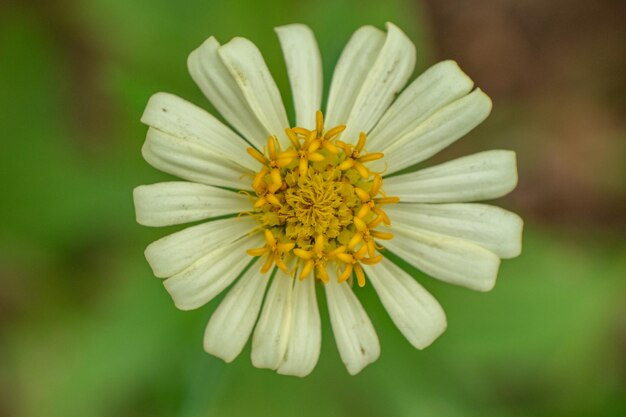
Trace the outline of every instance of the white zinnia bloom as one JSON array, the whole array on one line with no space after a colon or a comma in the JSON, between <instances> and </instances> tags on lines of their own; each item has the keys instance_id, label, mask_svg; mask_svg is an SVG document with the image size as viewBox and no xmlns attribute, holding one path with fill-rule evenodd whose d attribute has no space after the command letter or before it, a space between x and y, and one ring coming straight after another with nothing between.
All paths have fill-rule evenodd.
<instances>
[{"instance_id":1,"label":"white zinnia bloom","mask_svg":"<svg viewBox=\"0 0 626 417\"><path fill-rule=\"evenodd\" d=\"M318 360L322 340L315 286L323 285L337 348L350 374L355 374L379 357L380 345L375 331L353 288L369 280L398 329L418 350L427 347L447 328L442 306L415 280L385 256L389 251L437 279L484 292L493 288L501 258L513 258L521 252L522 221L517 215L497 207L474 203L507 195L517 184L515 153L508 151L487 151L402 175L394 174L432 156L476 127L490 114L491 100L451 61L440 62L406 86L415 66L415 46L397 26L388 23L386 33L368 25L357 30L345 47L334 72L324 115L320 112L323 86L320 52L311 29L297 23L276 29L286 62L296 113L295 126L290 125L279 91L258 48L248 40L238 37L221 46L212 36L188 57L190 75L231 127L200 108L174 95L159 92L150 98L141 121L150 127L142 150L145 160L156 168L184 180L136 187L134 194L137 222L151 227L205 221L151 243L144 254L180 310L199 308L230 286L229 291L209 321L204 338L204 350L229 362L236 358L252 335L252 363L257 367L273 369L282 374L304 376L312 372Z\"/></svg>"}]
</instances>

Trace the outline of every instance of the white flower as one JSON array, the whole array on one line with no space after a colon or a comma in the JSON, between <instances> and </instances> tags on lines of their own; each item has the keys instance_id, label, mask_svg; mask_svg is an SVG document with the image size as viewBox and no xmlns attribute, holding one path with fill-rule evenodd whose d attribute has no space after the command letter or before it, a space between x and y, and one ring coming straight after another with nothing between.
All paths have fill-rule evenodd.
<instances>
[{"instance_id":1,"label":"white flower","mask_svg":"<svg viewBox=\"0 0 626 417\"><path fill-rule=\"evenodd\" d=\"M282 374L306 376L318 362L321 342L320 320L315 289L317 282L324 288L336 344L349 373L355 374L379 357L380 348L376 333L353 289L353 279L362 287L369 280L398 329L419 350L431 344L446 328L446 316L437 301L409 275L384 256L389 251L437 279L484 292L493 288L501 259L520 254L522 222L518 216L497 207L469 202L498 198L512 190L517 182L515 155L512 151L487 151L407 174L393 175L432 156L470 131L488 116L492 101L450 60L435 65L402 90L414 70L415 47L400 29L388 23L386 33L368 25L356 31L346 46L335 69L324 116L320 113L323 87L321 57L310 28L297 24L276 28L286 63L295 107L296 127L291 127L277 87L258 49L248 39L236 38L221 46L212 36L188 57L190 75L232 129L205 111L173 95L158 92L149 101L141 121L150 127L142 153L151 166L185 180L141 186L133 191L138 223L149 226L167 226L232 215L196 225L153 242L144 252L156 276L162 278L178 309L197 309L233 284L207 325L204 350L229 362L238 356L252 333L252 363L257 367L273 369Z\"/></svg>"}]
</instances>

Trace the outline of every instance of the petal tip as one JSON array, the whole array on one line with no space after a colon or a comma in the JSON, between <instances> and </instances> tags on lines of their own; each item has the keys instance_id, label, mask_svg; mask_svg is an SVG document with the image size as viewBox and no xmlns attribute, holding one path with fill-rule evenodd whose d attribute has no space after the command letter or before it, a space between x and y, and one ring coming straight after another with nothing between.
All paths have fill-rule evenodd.
<instances>
[{"instance_id":1,"label":"petal tip","mask_svg":"<svg viewBox=\"0 0 626 417\"><path fill-rule=\"evenodd\" d=\"M433 326L430 333L420 341L413 344L413 346L419 350L424 350L435 342L447 329L447 320L445 314L441 308L441 322Z\"/></svg>"},{"instance_id":2,"label":"petal tip","mask_svg":"<svg viewBox=\"0 0 626 417\"><path fill-rule=\"evenodd\" d=\"M506 259L514 258L520 256L522 252L523 242L523 234L524 222L522 218L518 215L514 213L510 213L514 216L516 222L515 227L516 228L514 237L511 240L511 248L509 253L507 253Z\"/></svg>"},{"instance_id":3,"label":"petal tip","mask_svg":"<svg viewBox=\"0 0 626 417\"><path fill-rule=\"evenodd\" d=\"M231 363L238 356L239 352L235 353L231 352L225 352L213 346L211 341L205 337L203 344L203 348L205 352L222 360L226 363Z\"/></svg>"},{"instance_id":4,"label":"petal tip","mask_svg":"<svg viewBox=\"0 0 626 417\"><path fill-rule=\"evenodd\" d=\"M291 369L293 368L286 369L281 366L276 371L279 375L292 376L300 378L303 378L307 376L312 372L314 368L306 367L308 368Z\"/></svg>"},{"instance_id":5,"label":"petal tip","mask_svg":"<svg viewBox=\"0 0 626 417\"><path fill-rule=\"evenodd\" d=\"M364 356L363 361L356 363L344 363L348 372L352 377L358 374L369 365L377 361L380 355L380 349L377 350L372 352L366 357ZM364 355L368 352L363 352Z\"/></svg>"},{"instance_id":6,"label":"petal tip","mask_svg":"<svg viewBox=\"0 0 626 417\"><path fill-rule=\"evenodd\" d=\"M395 24L393 22L387 21L385 23L385 28L386 28L388 32L392 30L395 30L403 33L401 29Z\"/></svg>"},{"instance_id":7,"label":"petal tip","mask_svg":"<svg viewBox=\"0 0 626 417\"><path fill-rule=\"evenodd\" d=\"M310 33L313 33L312 29L307 25L300 23L290 23L292 24L283 25L275 27L274 26L274 31L277 33L286 31L287 30L292 29L303 30Z\"/></svg>"},{"instance_id":8,"label":"petal tip","mask_svg":"<svg viewBox=\"0 0 626 417\"><path fill-rule=\"evenodd\" d=\"M489 115L491 111L493 106L493 102L491 98L480 88L477 87L471 94L475 94L478 98L483 106L485 107L486 113L485 118Z\"/></svg>"},{"instance_id":9,"label":"petal tip","mask_svg":"<svg viewBox=\"0 0 626 417\"><path fill-rule=\"evenodd\" d=\"M141 123L147 126L151 126L150 120L152 119L150 115L153 113L160 104L161 101L170 97L175 97L173 94L165 92L156 92L150 96L147 102L144 110L140 119Z\"/></svg>"}]
</instances>

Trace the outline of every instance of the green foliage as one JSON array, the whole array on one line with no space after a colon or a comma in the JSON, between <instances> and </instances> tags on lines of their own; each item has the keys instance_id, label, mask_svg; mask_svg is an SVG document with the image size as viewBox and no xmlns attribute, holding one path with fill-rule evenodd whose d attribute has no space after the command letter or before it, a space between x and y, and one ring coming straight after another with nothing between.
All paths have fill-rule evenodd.
<instances>
[{"instance_id":1,"label":"green foliage","mask_svg":"<svg viewBox=\"0 0 626 417\"><path fill-rule=\"evenodd\" d=\"M0 18L0 90L2 201L0 208L0 273L2 277L0 352L2 356L0 410L19 416L237 416L241 415L310 416L545 416L618 415L626 413L621 392L624 377L614 363L625 354L616 334L623 330L625 247L575 242L553 230L532 226L525 233L524 255L504 263L494 292L482 294L446 285L416 272L416 277L437 296L448 314L449 330L431 347L419 353L403 339L368 286L360 294L382 341L382 358L354 378L346 373L336 352L323 301L321 307L324 332L320 364L308 379L294 379L251 367L248 349L230 366L202 352L202 329L217 302L193 312L178 312L143 258L144 245L167 232L143 228L133 222L132 187L166 178L141 160L140 149L145 129L138 121L149 94L164 89L209 107L186 74L185 55L211 34L224 42L234 36L247 36L259 44L283 92L288 92L286 75L272 26L298 21L314 27L325 62L326 85L339 52L353 30L363 24L381 25L387 20L396 22L418 41L419 67L426 67L428 46L419 8L410 2L347 1L291 2L285 0L224 2L114 1L98 0L61 9L50 17L45 11L17 6ZM71 36L84 37L87 50L73 50L58 29L67 28ZM81 119L80 107L87 106L95 115L95 126Z\"/></svg>"}]
</instances>

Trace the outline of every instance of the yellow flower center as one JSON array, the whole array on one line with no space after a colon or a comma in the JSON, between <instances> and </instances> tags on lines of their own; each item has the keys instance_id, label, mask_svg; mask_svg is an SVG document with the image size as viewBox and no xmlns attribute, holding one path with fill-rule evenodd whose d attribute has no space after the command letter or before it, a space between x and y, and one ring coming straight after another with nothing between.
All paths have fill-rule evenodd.
<instances>
[{"instance_id":1,"label":"yellow flower center","mask_svg":"<svg viewBox=\"0 0 626 417\"><path fill-rule=\"evenodd\" d=\"M288 173L284 180L287 186L283 193L284 202L278 210L278 218L285 227L285 236L302 247L309 246L316 236L323 235L330 239L337 238L342 230L352 223L354 209L359 204L359 200L351 184L342 180L341 172L334 170L318 172L310 168L305 176L301 176L297 173L293 172Z\"/></svg>"},{"instance_id":2,"label":"yellow flower center","mask_svg":"<svg viewBox=\"0 0 626 417\"><path fill-rule=\"evenodd\" d=\"M265 246L246 251L252 256L266 256L261 270L264 274L275 265L287 272L292 267L298 268L300 279L304 279L314 271L315 276L324 282L328 282L327 267L336 267L340 282L346 280L354 273L360 286L366 284L362 266L379 262L383 257L376 254L377 247L373 239L391 239L394 235L374 228L391 224L381 205L399 202L398 197L387 197L382 190L382 178L378 173L370 171L364 164L384 157L382 153L365 153L366 134L361 133L356 146L337 140L344 129L343 125L324 131L322 113L316 112L316 129L310 130L299 127L285 129L291 144L286 150L281 151L276 138L270 137L263 154L252 148L248 148L248 153L263 165L251 183L256 195L253 199L253 214L260 224L266 241Z\"/></svg>"}]
</instances>

